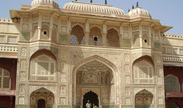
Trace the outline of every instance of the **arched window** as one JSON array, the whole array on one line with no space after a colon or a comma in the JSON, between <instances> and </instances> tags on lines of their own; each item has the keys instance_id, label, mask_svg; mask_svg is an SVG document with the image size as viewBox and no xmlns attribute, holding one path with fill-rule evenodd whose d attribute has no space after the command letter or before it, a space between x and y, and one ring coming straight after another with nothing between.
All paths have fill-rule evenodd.
<instances>
[{"instance_id":1,"label":"arched window","mask_svg":"<svg viewBox=\"0 0 183 108\"><path fill-rule=\"evenodd\" d=\"M41 55L37 57L32 59L31 61L30 72L30 80L38 80L49 81L47 80L51 81L55 81L56 79L55 80L56 76L55 78L56 73L55 75L56 67L56 63L55 59L52 58L46 55Z\"/></svg>"},{"instance_id":2,"label":"arched window","mask_svg":"<svg viewBox=\"0 0 183 108\"><path fill-rule=\"evenodd\" d=\"M106 41L107 45L107 46L120 47L119 38L118 32L114 29L113 28L107 31Z\"/></svg>"},{"instance_id":3,"label":"arched window","mask_svg":"<svg viewBox=\"0 0 183 108\"><path fill-rule=\"evenodd\" d=\"M41 29L42 33L41 35L41 39L45 39L43 40L47 39L45 40L49 39L49 25L47 24L43 24Z\"/></svg>"},{"instance_id":4,"label":"arched window","mask_svg":"<svg viewBox=\"0 0 183 108\"><path fill-rule=\"evenodd\" d=\"M145 60L140 60L136 62L133 66L133 71L134 83L154 83L154 72L153 65Z\"/></svg>"},{"instance_id":5,"label":"arched window","mask_svg":"<svg viewBox=\"0 0 183 108\"><path fill-rule=\"evenodd\" d=\"M143 38L142 42L143 40L142 44L143 42L143 47L149 47L149 39L147 34L143 34Z\"/></svg>"},{"instance_id":6,"label":"arched window","mask_svg":"<svg viewBox=\"0 0 183 108\"><path fill-rule=\"evenodd\" d=\"M78 25L77 25L73 27L72 30L70 38L70 43L73 44L85 44L85 37L84 39L85 34L84 31L82 27Z\"/></svg>"},{"instance_id":7,"label":"arched window","mask_svg":"<svg viewBox=\"0 0 183 108\"><path fill-rule=\"evenodd\" d=\"M0 68L0 89L4 90L2 89L8 89L9 90L11 86L11 83L10 74L7 70Z\"/></svg>"},{"instance_id":8,"label":"arched window","mask_svg":"<svg viewBox=\"0 0 183 108\"><path fill-rule=\"evenodd\" d=\"M180 92L180 86L178 78L172 75L169 75L164 78L165 82L164 80L165 84L165 92Z\"/></svg>"},{"instance_id":9,"label":"arched window","mask_svg":"<svg viewBox=\"0 0 183 108\"><path fill-rule=\"evenodd\" d=\"M102 46L102 36L101 31L98 27L94 27L90 29L89 40L89 44L92 45Z\"/></svg>"}]
</instances>

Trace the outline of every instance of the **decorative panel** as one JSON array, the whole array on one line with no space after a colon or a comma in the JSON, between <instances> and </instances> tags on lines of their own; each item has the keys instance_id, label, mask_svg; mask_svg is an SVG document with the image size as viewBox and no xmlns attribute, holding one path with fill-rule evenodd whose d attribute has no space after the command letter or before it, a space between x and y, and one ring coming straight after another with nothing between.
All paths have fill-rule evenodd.
<instances>
[{"instance_id":1,"label":"decorative panel","mask_svg":"<svg viewBox=\"0 0 183 108\"><path fill-rule=\"evenodd\" d=\"M60 35L60 42L68 42L68 38L67 35Z\"/></svg>"},{"instance_id":2,"label":"decorative panel","mask_svg":"<svg viewBox=\"0 0 183 108\"><path fill-rule=\"evenodd\" d=\"M130 43L131 43L130 40L124 39L123 40L123 47L130 47L131 46Z\"/></svg>"},{"instance_id":3,"label":"decorative panel","mask_svg":"<svg viewBox=\"0 0 183 108\"><path fill-rule=\"evenodd\" d=\"M63 105L64 106L60 106L62 105L58 106L58 108L71 108L71 106Z\"/></svg>"},{"instance_id":4,"label":"decorative panel","mask_svg":"<svg viewBox=\"0 0 183 108\"><path fill-rule=\"evenodd\" d=\"M27 31L29 30L29 24L25 23L23 23L22 26L22 30Z\"/></svg>"},{"instance_id":5,"label":"decorative panel","mask_svg":"<svg viewBox=\"0 0 183 108\"><path fill-rule=\"evenodd\" d=\"M67 27L66 26L62 26L61 28L61 32L64 33L68 32L67 31Z\"/></svg>"},{"instance_id":6,"label":"decorative panel","mask_svg":"<svg viewBox=\"0 0 183 108\"><path fill-rule=\"evenodd\" d=\"M129 33L128 32L124 32L123 34L123 38L129 38Z\"/></svg>"},{"instance_id":7,"label":"decorative panel","mask_svg":"<svg viewBox=\"0 0 183 108\"><path fill-rule=\"evenodd\" d=\"M25 32L26 33L21 33L21 37L20 40L27 40L27 42L30 38L28 31L27 33Z\"/></svg>"},{"instance_id":8,"label":"decorative panel","mask_svg":"<svg viewBox=\"0 0 183 108\"><path fill-rule=\"evenodd\" d=\"M115 108L115 106L102 106L102 108Z\"/></svg>"},{"instance_id":9,"label":"decorative panel","mask_svg":"<svg viewBox=\"0 0 183 108\"><path fill-rule=\"evenodd\" d=\"M26 108L26 106L21 105L17 105L16 108Z\"/></svg>"},{"instance_id":10,"label":"decorative panel","mask_svg":"<svg viewBox=\"0 0 183 108\"><path fill-rule=\"evenodd\" d=\"M154 48L157 50L161 50L161 44L156 42L154 44Z\"/></svg>"},{"instance_id":11,"label":"decorative panel","mask_svg":"<svg viewBox=\"0 0 183 108\"><path fill-rule=\"evenodd\" d=\"M4 35L0 35L0 42L5 42L5 35L3 36Z\"/></svg>"},{"instance_id":12,"label":"decorative panel","mask_svg":"<svg viewBox=\"0 0 183 108\"><path fill-rule=\"evenodd\" d=\"M11 43L17 42L17 37L8 37L8 42L13 42Z\"/></svg>"}]
</instances>

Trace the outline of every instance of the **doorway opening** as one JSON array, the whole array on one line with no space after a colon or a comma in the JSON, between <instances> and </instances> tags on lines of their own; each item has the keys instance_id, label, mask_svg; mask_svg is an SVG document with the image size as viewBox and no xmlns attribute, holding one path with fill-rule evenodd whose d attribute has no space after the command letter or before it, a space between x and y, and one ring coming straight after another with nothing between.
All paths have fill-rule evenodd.
<instances>
[{"instance_id":1,"label":"doorway opening","mask_svg":"<svg viewBox=\"0 0 183 108\"><path fill-rule=\"evenodd\" d=\"M38 102L38 108L45 108L45 100L43 99L39 99Z\"/></svg>"},{"instance_id":2,"label":"doorway opening","mask_svg":"<svg viewBox=\"0 0 183 108\"><path fill-rule=\"evenodd\" d=\"M93 103L95 103L96 106L99 107L99 103L98 96L97 94L91 91L89 92L84 95L83 104L83 108L86 108L86 104L89 99L92 106L90 107L92 108L93 107Z\"/></svg>"}]
</instances>

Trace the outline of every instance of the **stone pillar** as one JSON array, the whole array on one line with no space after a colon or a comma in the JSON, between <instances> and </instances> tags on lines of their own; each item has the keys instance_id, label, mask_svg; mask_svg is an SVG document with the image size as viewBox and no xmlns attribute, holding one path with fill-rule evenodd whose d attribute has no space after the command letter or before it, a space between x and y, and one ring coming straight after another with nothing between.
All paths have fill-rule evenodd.
<instances>
[{"instance_id":1,"label":"stone pillar","mask_svg":"<svg viewBox=\"0 0 183 108\"><path fill-rule=\"evenodd\" d=\"M103 34L102 40L103 46L107 46L106 43L106 35L108 34L104 33Z\"/></svg>"},{"instance_id":2,"label":"stone pillar","mask_svg":"<svg viewBox=\"0 0 183 108\"><path fill-rule=\"evenodd\" d=\"M149 47L151 47L152 46L151 41L151 27L149 27Z\"/></svg>"},{"instance_id":3,"label":"stone pillar","mask_svg":"<svg viewBox=\"0 0 183 108\"><path fill-rule=\"evenodd\" d=\"M31 41L32 35L32 16L30 16L29 21L30 26L29 24L30 37L30 41Z\"/></svg>"},{"instance_id":4,"label":"stone pillar","mask_svg":"<svg viewBox=\"0 0 183 108\"><path fill-rule=\"evenodd\" d=\"M68 27L67 32L69 34L68 37L68 42L70 45L70 37L72 29L71 25L71 21L69 21L71 20L67 21L67 29Z\"/></svg>"},{"instance_id":5,"label":"stone pillar","mask_svg":"<svg viewBox=\"0 0 183 108\"><path fill-rule=\"evenodd\" d=\"M142 31L142 25L140 25L139 28L139 37L140 43L140 47L143 47L142 41L143 43L142 36L143 38L142 34L143 36Z\"/></svg>"},{"instance_id":6,"label":"stone pillar","mask_svg":"<svg viewBox=\"0 0 183 108\"><path fill-rule=\"evenodd\" d=\"M120 32L119 40L120 38L119 43L120 41L120 47L123 47L123 39L122 41L123 37L123 25L121 23L120 29L119 33Z\"/></svg>"},{"instance_id":7,"label":"stone pillar","mask_svg":"<svg viewBox=\"0 0 183 108\"><path fill-rule=\"evenodd\" d=\"M106 26L107 28L106 23L107 22L104 22L103 27L103 35L102 40L103 46L107 46L106 43L107 30Z\"/></svg>"},{"instance_id":8,"label":"stone pillar","mask_svg":"<svg viewBox=\"0 0 183 108\"><path fill-rule=\"evenodd\" d=\"M38 40L42 39L41 38L41 34L42 22L42 15L39 14L38 27Z\"/></svg>"},{"instance_id":9,"label":"stone pillar","mask_svg":"<svg viewBox=\"0 0 183 108\"><path fill-rule=\"evenodd\" d=\"M89 45L89 32L85 32L85 45Z\"/></svg>"},{"instance_id":10,"label":"stone pillar","mask_svg":"<svg viewBox=\"0 0 183 108\"><path fill-rule=\"evenodd\" d=\"M49 40L52 41L52 36L53 24L53 15L52 15L50 20L50 24L49 35Z\"/></svg>"}]
</instances>

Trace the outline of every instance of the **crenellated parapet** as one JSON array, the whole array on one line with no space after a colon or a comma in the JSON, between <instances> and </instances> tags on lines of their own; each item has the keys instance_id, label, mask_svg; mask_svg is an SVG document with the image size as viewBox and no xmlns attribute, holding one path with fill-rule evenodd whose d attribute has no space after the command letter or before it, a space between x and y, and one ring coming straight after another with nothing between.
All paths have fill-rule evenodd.
<instances>
[{"instance_id":1,"label":"crenellated parapet","mask_svg":"<svg viewBox=\"0 0 183 108\"><path fill-rule=\"evenodd\" d=\"M170 38L176 38L183 39L183 35L175 34L168 33L164 33L164 36Z\"/></svg>"},{"instance_id":2,"label":"crenellated parapet","mask_svg":"<svg viewBox=\"0 0 183 108\"><path fill-rule=\"evenodd\" d=\"M12 23L12 20L7 18L0 18L0 22L11 23Z\"/></svg>"}]
</instances>

